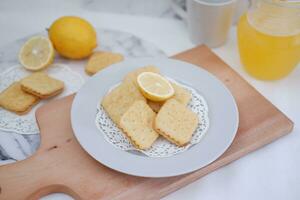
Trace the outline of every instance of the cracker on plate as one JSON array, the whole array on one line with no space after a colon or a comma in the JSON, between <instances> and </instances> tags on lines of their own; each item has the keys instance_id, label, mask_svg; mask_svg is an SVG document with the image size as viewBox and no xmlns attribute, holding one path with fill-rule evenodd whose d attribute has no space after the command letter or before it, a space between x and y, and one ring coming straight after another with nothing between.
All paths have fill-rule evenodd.
<instances>
[{"instance_id":1,"label":"cracker on plate","mask_svg":"<svg viewBox=\"0 0 300 200\"><path fill-rule=\"evenodd\" d=\"M191 93L189 91L182 87L174 83L171 83L175 91L175 93L173 97L170 99L174 99L177 100L177 101L185 106L188 104L191 98ZM157 113L160 109L164 102L156 102L149 100L147 102L150 107L151 107L153 111Z\"/></svg>"},{"instance_id":2,"label":"cracker on plate","mask_svg":"<svg viewBox=\"0 0 300 200\"><path fill-rule=\"evenodd\" d=\"M166 101L159 111L155 120L154 126L156 131L168 140L173 143L179 146L184 146L190 141L193 134L198 124L198 116L193 112L185 106L174 99L171 99Z\"/></svg>"},{"instance_id":3,"label":"cracker on plate","mask_svg":"<svg viewBox=\"0 0 300 200\"><path fill-rule=\"evenodd\" d=\"M93 53L89 59L87 64L85 68L85 70L88 75L92 75L105 68L113 64L123 61L124 59L123 55L122 55L118 53L106 52L99 51L94 53Z\"/></svg>"},{"instance_id":4,"label":"cracker on plate","mask_svg":"<svg viewBox=\"0 0 300 200\"><path fill-rule=\"evenodd\" d=\"M24 78L20 81L22 90L26 91L26 92L34 95L42 99L49 98L55 96L59 94L63 91L64 86L63 82L57 79L53 78L42 72L36 72Z\"/></svg>"},{"instance_id":5,"label":"cracker on plate","mask_svg":"<svg viewBox=\"0 0 300 200\"><path fill-rule=\"evenodd\" d=\"M151 146L158 137L159 135L153 128L153 123L156 115L152 110L147 104L145 101L140 100L135 102L131 105L131 106L124 114L121 118L120 122L120 126L133 144L136 148L144 150L150 148Z\"/></svg>"},{"instance_id":6,"label":"cracker on plate","mask_svg":"<svg viewBox=\"0 0 300 200\"><path fill-rule=\"evenodd\" d=\"M160 73L160 71L157 67L153 66L144 66L146 67L142 67L135 70L129 73L125 76L123 81L125 82L130 81L128 82L133 82L136 87L138 87L137 82L137 78L140 73L147 72Z\"/></svg>"},{"instance_id":7,"label":"cracker on plate","mask_svg":"<svg viewBox=\"0 0 300 200\"><path fill-rule=\"evenodd\" d=\"M39 102L39 98L33 95L29 94L25 92L21 89L21 84L18 82L14 82L14 83L10 85L7 89L0 93L0 106L8 110L16 113L20 115L24 114L30 111L33 106L34 105Z\"/></svg>"},{"instance_id":8,"label":"cracker on plate","mask_svg":"<svg viewBox=\"0 0 300 200\"><path fill-rule=\"evenodd\" d=\"M136 88L132 82L124 82L119 85L111 91L103 98L102 103L101 103L105 110L113 121L118 125L122 116L135 101L140 100L146 102L146 100L143 96L139 91L137 87Z\"/></svg>"}]
</instances>

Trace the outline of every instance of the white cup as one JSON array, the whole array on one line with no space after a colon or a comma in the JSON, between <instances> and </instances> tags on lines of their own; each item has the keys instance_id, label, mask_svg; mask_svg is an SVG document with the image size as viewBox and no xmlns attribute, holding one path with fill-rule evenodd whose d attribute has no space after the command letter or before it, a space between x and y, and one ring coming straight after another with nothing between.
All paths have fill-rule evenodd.
<instances>
[{"instance_id":1,"label":"white cup","mask_svg":"<svg viewBox=\"0 0 300 200\"><path fill-rule=\"evenodd\" d=\"M236 0L187 0L186 2L187 12L173 2L172 6L176 13L186 20L188 25L189 35L192 42L197 45L204 44L212 48L221 46L225 43L227 38L228 32L231 26L233 17L235 13Z\"/></svg>"}]
</instances>

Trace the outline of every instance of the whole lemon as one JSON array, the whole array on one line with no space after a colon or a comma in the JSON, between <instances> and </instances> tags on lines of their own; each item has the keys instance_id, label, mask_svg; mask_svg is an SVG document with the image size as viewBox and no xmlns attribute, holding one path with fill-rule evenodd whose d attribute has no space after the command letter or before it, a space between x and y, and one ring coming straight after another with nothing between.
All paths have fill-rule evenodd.
<instances>
[{"instance_id":1,"label":"whole lemon","mask_svg":"<svg viewBox=\"0 0 300 200\"><path fill-rule=\"evenodd\" d=\"M67 58L74 59L81 59L86 57L90 55L95 47L97 46L97 41L96 32L92 25L87 21L79 17L73 16L65 16L60 18L53 22L48 31L49 36L52 43L57 52L63 56Z\"/></svg>"}]
</instances>

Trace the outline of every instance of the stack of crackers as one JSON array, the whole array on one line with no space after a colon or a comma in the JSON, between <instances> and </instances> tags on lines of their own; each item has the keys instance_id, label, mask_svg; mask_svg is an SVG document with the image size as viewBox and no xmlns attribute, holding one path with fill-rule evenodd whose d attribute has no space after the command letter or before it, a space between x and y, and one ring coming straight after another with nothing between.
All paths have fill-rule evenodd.
<instances>
[{"instance_id":1,"label":"stack of crackers","mask_svg":"<svg viewBox=\"0 0 300 200\"><path fill-rule=\"evenodd\" d=\"M57 95L63 91L64 85L62 81L55 79L42 72L37 72L28 76L17 82L12 83L10 86L0 93L0 106L8 110L20 115L24 114L30 111L32 107L36 104L42 99L46 99Z\"/></svg>"},{"instance_id":2,"label":"stack of crackers","mask_svg":"<svg viewBox=\"0 0 300 200\"><path fill-rule=\"evenodd\" d=\"M198 124L198 116L187 107L187 105L191 98L190 92L175 83L171 83L176 93L171 98L163 102L156 102L146 99L139 90L137 83L137 78L140 73L147 72L160 73L158 68L151 66L147 66L138 69L126 75L121 84L108 93L103 99L101 103L103 107L115 124L122 129L124 133L135 147L142 150L149 149L158 137L161 136L173 143L179 146L183 146L188 144Z\"/></svg>"}]
</instances>

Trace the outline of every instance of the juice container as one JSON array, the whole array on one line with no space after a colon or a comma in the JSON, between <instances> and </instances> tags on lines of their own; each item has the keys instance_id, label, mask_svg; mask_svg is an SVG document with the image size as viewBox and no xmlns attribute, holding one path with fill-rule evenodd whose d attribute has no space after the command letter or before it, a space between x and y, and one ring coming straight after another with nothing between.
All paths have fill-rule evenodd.
<instances>
[{"instance_id":1,"label":"juice container","mask_svg":"<svg viewBox=\"0 0 300 200\"><path fill-rule=\"evenodd\" d=\"M238 42L240 57L246 71L251 75L259 79L266 80L274 80L282 78L289 74L296 66L300 60L300 4L295 2L267 0L254 0L249 11L240 18L237 29Z\"/></svg>"}]
</instances>

